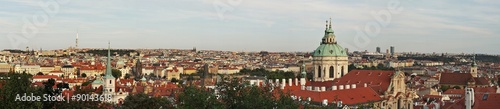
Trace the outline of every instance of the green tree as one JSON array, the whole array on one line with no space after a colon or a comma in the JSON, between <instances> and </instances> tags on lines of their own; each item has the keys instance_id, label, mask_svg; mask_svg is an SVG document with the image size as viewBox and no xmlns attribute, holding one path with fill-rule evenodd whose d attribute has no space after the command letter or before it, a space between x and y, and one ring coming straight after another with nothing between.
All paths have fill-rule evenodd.
<instances>
[{"instance_id":1,"label":"green tree","mask_svg":"<svg viewBox=\"0 0 500 109\"><path fill-rule=\"evenodd\" d=\"M444 92L450 88L450 86L446 85L444 85L440 87L440 89L443 93Z\"/></svg>"},{"instance_id":2,"label":"green tree","mask_svg":"<svg viewBox=\"0 0 500 109\"><path fill-rule=\"evenodd\" d=\"M116 69L112 69L112 73L113 77L118 78L120 78L122 76L122 72L120 70Z\"/></svg>"},{"instance_id":3,"label":"green tree","mask_svg":"<svg viewBox=\"0 0 500 109\"><path fill-rule=\"evenodd\" d=\"M2 85L0 89L0 106L1 108L12 109L39 109L43 107L43 103L41 101L25 102L16 100L16 96L22 96L25 94L29 97L32 93L34 96L42 96L43 94L43 89L39 87L32 87L31 84L30 80L32 77L32 75L25 73L10 73L2 76L4 79L0 81ZM7 78L10 77L10 79L5 79L6 78Z\"/></svg>"},{"instance_id":4,"label":"green tree","mask_svg":"<svg viewBox=\"0 0 500 109\"><path fill-rule=\"evenodd\" d=\"M205 89L201 89L193 86L186 86L183 91L179 96L179 109L220 109L224 108L224 104L223 104L217 100L216 96L211 92L213 91L206 91Z\"/></svg>"},{"instance_id":5,"label":"green tree","mask_svg":"<svg viewBox=\"0 0 500 109\"><path fill-rule=\"evenodd\" d=\"M81 76L85 78L86 76L87 78L87 74L86 73L82 73Z\"/></svg>"},{"instance_id":6,"label":"green tree","mask_svg":"<svg viewBox=\"0 0 500 109\"><path fill-rule=\"evenodd\" d=\"M41 72L39 72L35 75L45 75Z\"/></svg>"},{"instance_id":7,"label":"green tree","mask_svg":"<svg viewBox=\"0 0 500 109\"><path fill-rule=\"evenodd\" d=\"M128 79L132 76L128 73L126 74L125 74L124 78L127 79Z\"/></svg>"},{"instance_id":8,"label":"green tree","mask_svg":"<svg viewBox=\"0 0 500 109\"><path fill-rule=\"evenodd\" d=\"M171 82L175 83L179 81L177 78L171 78Z\"/></svg>"},{"instance_id":9,"label":"green tree","mask_svg":"<svg viewBox=\"0 0 500 109\"><path fill-rule=\"evenodd\" d=\"M240 109L240 108L244 109L255 108L261 109L262 108L266 109L275 108L285 108L289 109L298 108L298 105L295 105L294 101L289 98L290 94L284 94L278 90L273 90L272 87L267 86L261 87L251 86L247 84L241 84L242 82L236 78L224 78L224 81L220 82L216 86L219 91L221 100L226 107L227 108L236 109ZM281 96L275 96L275 93L281 93Z\"/></svg>"},{"instance_id":10,"label":"green tree","mask_svg":"<svg viewBox=\"0 0 500 109\"><path fill-rule=\"evenodd\" d=\"M163 97L151 97L143 93L140 93L136 94L128 95L125 99L123 104L119 107L117 108L126 109L156 109L163 108L167 109L169 108L173 108L172 102L167 98Z\"/></svg>"}]
</instances>

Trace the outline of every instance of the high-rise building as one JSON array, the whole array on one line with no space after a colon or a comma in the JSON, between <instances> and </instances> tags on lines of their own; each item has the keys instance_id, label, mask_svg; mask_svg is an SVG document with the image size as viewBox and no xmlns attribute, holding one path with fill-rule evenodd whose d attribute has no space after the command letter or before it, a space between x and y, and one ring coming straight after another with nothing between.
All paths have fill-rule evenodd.
<instances>
[{"instance_id":1,"label":"high-rise building","mask_svg":"<svg viewBox=\"0 0 500 109\"><path fill-rule=\"evenodd\" d=\"M331 81L335 79L335 78L339 78L346 74L348 70L348 57L346 49L342 48L341 46L337 44L336 37L334 34L334 32L331 27L331 20L330 18L330 22L327 21L327 23L324 37L323 37L319 47L314 51L313 56L314 77L313 78L314 81Z\"/></svg>"},{"instance_id":2,"label":"high-rise building","mask_svg":"<svg viewBox=\"0 0 500 109\"><path fill-rule=\"evenodd\" d=\"M394 49L395 51L394 46L390 46L390 52L391 56L394 56L394 51L395 53Z\"/></svg>"},{"instance_id":3,"label":"high-rise building","mask_svg":"<svg viewBox=\"0 0 500 109\"><path fill-rule=\"evenodd\" d=\"M376 47L376 51L377 53L381 53L381 51L380 47Z\"/></svg>"}]
</instances>

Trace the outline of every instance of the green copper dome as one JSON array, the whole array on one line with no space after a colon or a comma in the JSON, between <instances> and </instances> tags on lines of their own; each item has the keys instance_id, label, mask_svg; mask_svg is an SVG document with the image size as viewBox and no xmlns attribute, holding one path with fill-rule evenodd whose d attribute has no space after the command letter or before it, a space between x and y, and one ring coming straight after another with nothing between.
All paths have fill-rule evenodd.
<instances>
[{"instance_id":1,"label":"green copper dome","mask_svg":"<svg viewBox=\"0 0 500 109\"><path fill-rule=\"evenodd\" d=\"M103 84L102 80L98 78L97 78L91 83L94 84Z\"/></svg>"},{"instance_id":2,"label":"green copper dome","mask_svg":"<svg viewBox=\"0 0 500 109\"><path fill-rule=\"evenodd\" d=\"M347 54L344 48L343 49L340 45L336 44L321 44L314 52L313 56L347 56Z\"/></svg>"}]
</instances>

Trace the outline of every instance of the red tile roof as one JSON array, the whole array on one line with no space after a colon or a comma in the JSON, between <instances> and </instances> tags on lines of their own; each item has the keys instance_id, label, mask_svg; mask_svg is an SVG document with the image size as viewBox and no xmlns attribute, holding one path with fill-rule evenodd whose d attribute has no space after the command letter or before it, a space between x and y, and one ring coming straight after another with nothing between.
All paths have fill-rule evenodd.
<instances>
[{"instance_id":1,"label":"red tile roof","mask_svg":"<svg viewBox=\"0 0 500 109\"><path fill-rule=\"evenodd\" d=\"M474 109L489 109L496 108L500 107L500 94L498 93L491 93L487 95L486 99L484 99L482 98L486 95L484 94L475 94L475 102L473 108Z\"/></svg>"},{"instance_id":2,"label":"red tile roof","mask_svg":"<svg viewBox=\"0 0 500 109\"><path fill-rule=\"evenodd\" d=\"M366 83L368 87L372 87L374 90L380 94L383 94L388 88L390 84L392 76L395 72L394 71L374 70L353 70L349 72L349 73L338 79L335 79L333 82L334 85L347 85L356 84L358 88L359 87L364 87L365 82Z\"/></svg>"},{"instance_id":3,"label":"red tile roof","mask_svg":"<svg viewBox=\"0 0 500 109\"><path fill-rule=\"evenodd\" d=\"M360 104L369 102L374 101L379 101L383 99L378 95L375 91L368 87L362 87L364 88L360 88L341 90L329 91L319 92L315 91L299 90L291 91L290 93L298 97L302 97L303 100L307 100L308 97L310 97L312 101L317 102L323 102L324 99L327 99L329 103L333 102L334 101L342 101L343 104L350 105Z\"/></svg>"},{"instance_id":4,"label":"red tile roof","mask_svg":"<svg viewBox=\"0 0 500 109\"><path fill-rule=\"evenodd\" d=\"M467 83L470 79L471 81L472 75L469 73L441 73L440 81L439 84L443 84L460 85L467 85Z\"/></svg>"}]
</instances>

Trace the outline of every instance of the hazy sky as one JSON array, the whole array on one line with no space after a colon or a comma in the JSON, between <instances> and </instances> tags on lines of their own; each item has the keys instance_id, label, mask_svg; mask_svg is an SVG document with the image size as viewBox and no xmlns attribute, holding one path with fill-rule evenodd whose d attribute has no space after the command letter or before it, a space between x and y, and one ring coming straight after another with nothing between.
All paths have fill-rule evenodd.
<instances>
[{"instance_id":1,"label":"hazy sky","mask_svg":"<svg viewBox=\"0 0 500 109\"><path fill-rule=\"evenodd\" d=\"M109 39L113 48L165 48L190 49L194 47L201 49L243 51L311 51L317 48L324 34L325 23L331 16L333 23L333 28L339 44L351 51L360 50L374 51L377 46L381 47L383 52L391 46L395 46L397 52L420 52L479 53L500 54L500 8L500 2L496 0L356 0L352 1L342 0L146 0L87 0L73 1L61 0L57 3L52 0L0 0L0 49L17 48L23 49L27 46L36 49L59 49L74 46L77 29L79 33L79 47L84 48L106 48ZM366 36L358 34L373 33ZM387 13L380 17L380 13ZM366 25L371 28L365 30ZM45 8L48 3L50 8Z\"/></svg>"}]
</instances>

